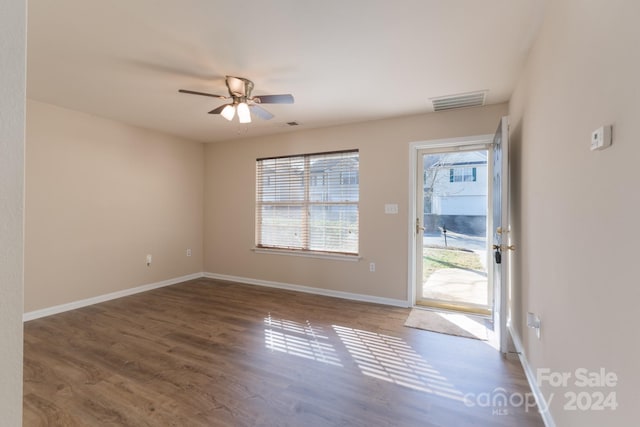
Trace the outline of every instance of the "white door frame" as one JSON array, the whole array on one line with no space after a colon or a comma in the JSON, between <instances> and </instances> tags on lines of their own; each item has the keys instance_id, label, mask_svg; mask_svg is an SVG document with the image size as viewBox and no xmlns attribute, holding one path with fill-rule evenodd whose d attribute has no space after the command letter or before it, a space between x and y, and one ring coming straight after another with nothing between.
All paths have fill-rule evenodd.
<instances>
[{"instance_id":1,"label":"white door frame","mask_svg":"<svg viewBox=\"0 0 640 427\"><path fill-rule=\"evenodd\" d=\"M416 273L417 265L416 252L417 244L416 223L415 221L417 209L416 202L416 196L418 189L416 184L417 164L419 151L425 149L430 149L449 148L453 150L458 146L467 150L477 145L479 149L486 149L486 146L493 143L494 134L473 136L422 141L411 142L409 149L409 196L408 223L409 227L408 231L409 239L408 251L409 255L408 260L408 295L407 302L410 307L416 306ZM489 191L489 202L488 206L492 206L491 191ZM487 173L492 174L491 169Z\"/></svg>"}]
</instances>

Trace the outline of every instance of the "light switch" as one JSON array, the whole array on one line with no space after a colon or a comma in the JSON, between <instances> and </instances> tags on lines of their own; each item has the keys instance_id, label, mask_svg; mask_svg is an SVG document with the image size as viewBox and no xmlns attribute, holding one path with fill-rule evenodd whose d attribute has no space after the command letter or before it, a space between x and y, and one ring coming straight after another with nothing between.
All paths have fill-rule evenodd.
<instances>
[{"instance_id":1,"label":"light switch","mask_svg":"<svg viewBox=\"0 0 640 427\"><path fill-rule=\"evenodd\" d=\"M398 204L385 204L385 214L398 214Z\"/></svg>"}]
</instances>

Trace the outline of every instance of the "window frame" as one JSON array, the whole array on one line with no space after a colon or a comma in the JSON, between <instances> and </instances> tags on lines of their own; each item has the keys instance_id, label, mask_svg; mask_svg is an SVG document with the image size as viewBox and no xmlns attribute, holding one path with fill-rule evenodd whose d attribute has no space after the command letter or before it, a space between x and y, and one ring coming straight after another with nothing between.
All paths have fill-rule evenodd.
<instances>
[{"instance_id":1,"label":"window frame","mask_svg":"<svg viewBox=\"0 0 640 427\"><path fill-rule=\"evenodd\" d=\"M360 188L359 167L360 153L358 148L345 150L256 158L255 219L255 244L254 251L259 252L272 252L290 255L298 255L332 259L339 258L360 259L360 243L359 239L360 229L359 217L360 213ZM338 206L348 206L355 207L356 223L356 231L355 252L346 250L349 249L343 245L341 250L326 250L312 249L312 223L309 219L310 213L314 207L335 207ZM261 200L264 196L264 171L260 161L303 158L302 167L303 200L295 200L295 196L283 201L267 201ZM262 207L269 206L279 206L300 207L302 211L301 236L302 241L300 247L272 244L264 244L263 237ZM325 170L321 175L312 176L312 163L314 159L338 154L356 154L357 168L346 168L339 171L339 189L343 186L356 186L356 200L346 200L338 201L332 200L329 193L323 195L322 200L313 200L312 192L314 188L323 187L330 184L330 178ZM345 184L343 178L345 172L349 173L349 182ZM345 213L349 212L345 209Z\"/></svg>"}]
</instances>

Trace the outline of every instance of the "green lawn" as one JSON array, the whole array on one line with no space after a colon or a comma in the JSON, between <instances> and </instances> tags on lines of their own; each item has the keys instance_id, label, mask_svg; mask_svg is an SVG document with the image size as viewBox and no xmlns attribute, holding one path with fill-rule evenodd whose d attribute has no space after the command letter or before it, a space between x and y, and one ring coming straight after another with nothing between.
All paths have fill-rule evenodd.
<instances>
[{"instance_id":1,"label":"green lawn","mask_svg":"<svg viewBox=\"0 0 640 427\"><path fill-rule=\"evenodd\" d=\"M462 269L483 271L483 267L477 253L453 249L431 248L425 248L423 259L423 280L426 281L429 276L436 270L448 268L458 268Z\"/></svg>"}]
</instances>

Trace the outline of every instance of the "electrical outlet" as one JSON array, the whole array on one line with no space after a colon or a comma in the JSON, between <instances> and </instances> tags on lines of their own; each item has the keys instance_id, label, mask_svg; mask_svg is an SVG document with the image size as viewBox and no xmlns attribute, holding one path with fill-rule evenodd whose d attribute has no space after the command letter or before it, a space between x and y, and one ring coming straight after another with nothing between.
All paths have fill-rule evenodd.
<instances>
[{"instance_id":1,"label":"electrical outlet","mask_svg":"<svg viewBox=\"0 0 640 427\"><path fill-rule=\"evenodd\" d=\"M528 311L527 316L527 326L530 328L535 330L536 335L538 339L540 339L541 327L541 321L540 317L536 314Z\"/></svg>"},{"instance_id":2,"label":"electrical outlet","mask_svg":"<svg viewBox=\"0 0 640 427\"><path fill-rule=\"evenodd\" d=\"M187 249L186 251L186 255L187 257L191 257L192 255L192 251L191 249Z\"/></svg>"},{"instance_id":3,"label":"electrical outlet","mask_svg":"<svg viewBox=\"0 0 640 427\"><path fill-rule=\"evenodd\" d=\"M375 272L376 267L374 262L371 262L369 266L370 273L371 272Z\"/></svg>"}]
</instances>

